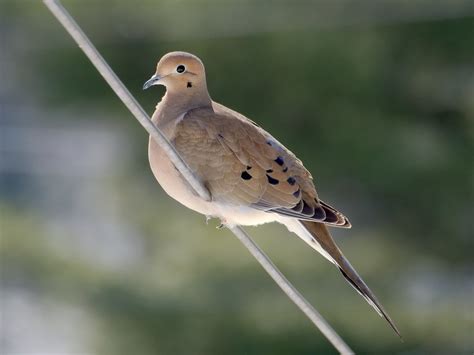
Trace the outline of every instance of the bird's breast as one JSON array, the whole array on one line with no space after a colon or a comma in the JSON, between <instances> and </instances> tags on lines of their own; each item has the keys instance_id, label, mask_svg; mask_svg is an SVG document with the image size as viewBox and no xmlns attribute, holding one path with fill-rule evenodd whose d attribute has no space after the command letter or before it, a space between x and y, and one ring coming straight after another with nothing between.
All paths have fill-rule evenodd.
<instances>
[{"instance_id":1,"label":"bird's breast","mask_svg":"<svg viewBox=\"0 0 474 355\"><path fill-rule=\"evenodd\" d=\"M275 221L275 214L260 211L248 206L240 205L232 205L215 201L206 201L196 195L169 159L167 155L155 141L150 136L148 155L151 169L156 179L168 195L190 209L207 216L219 218L227 223L243 225L257 225L270 222Z\"/></svg>"},{"instance_id":2,"label":"bird's breast","mask_svg":"<svg viewBox=\"0 0 474 355\"><path fill-rule=\"evenodd\" d=\"M148 153L149 161L151 169L156 179L168 195L187 207L205 215L210 215L209 202L202 199L194 193L192 189L184 179L172 163L162 148L150 137Z\"/></svg>"}]
</instances>

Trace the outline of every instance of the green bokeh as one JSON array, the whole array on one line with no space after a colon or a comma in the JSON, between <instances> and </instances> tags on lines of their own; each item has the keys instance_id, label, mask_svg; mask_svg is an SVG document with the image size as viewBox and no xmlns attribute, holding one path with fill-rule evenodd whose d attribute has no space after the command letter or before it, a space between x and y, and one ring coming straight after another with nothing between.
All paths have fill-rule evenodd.
<instances>
[{"instance_id":1,"label":"green bokeh","mask_svg":"<svg viewBox=\"0 0 474 355\"><path fill-rule=\"evenodd\" d=\"M368 2L329 2L169 1L69 1L63 2L133 94L150 114L164 89L141 90L141 85L153 72L157 59L170 50L185 50L199 55L206 65L209 89L213 99L241 112L264 127L301 158L314 177L320 196L350 216L354 229L334 232L339 244L396 321L406 341L402 344L329 264L278 225L248 229L284 272L358 353L443 354L472 353L474 333L472 239L473 230L474 10L469 2L414 2ZM81 308L93 326L85 348L101 354L286 354L335 353L327 342L283 295L228 231L219 231L163 194L148 168L145 134L77 47L39 1L2 0L0 10L5 90L1 90L4 111L24 104L34 108L47 124L65 127L78 117L89 125L121 131L128 156L101 181L101 193L141 248L141 258L122 268L107 268L99 262L103 255L84 255L59 231L54 240L66 239L62 248L57 248L47 222L30 192L36 188L21 174L2 169L1 286L19 288L53 304L70 304ZM23 118L22 125L36 124L34 113ZM83 237L79 229L70 232L78 241ZM403 9L406 17L393 15L394 9ZM464 4L464 13L455 13Z\"/></svg>"}]
</instances>

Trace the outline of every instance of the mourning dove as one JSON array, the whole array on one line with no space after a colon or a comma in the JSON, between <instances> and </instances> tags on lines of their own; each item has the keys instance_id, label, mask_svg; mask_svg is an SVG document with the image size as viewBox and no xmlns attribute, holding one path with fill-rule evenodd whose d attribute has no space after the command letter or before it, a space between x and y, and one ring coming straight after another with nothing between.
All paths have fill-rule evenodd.
<instances>
[{"instance_id":1,"label":"mourning dove","mask_svg":"<svg viewBox=\"0 0 474 355\"><path fill-rule=\"evenodd\" d=\"M339 268L344 277L379 314L386 319L395 332L400 336L398 329L377 299L336 245L329 232L327 226L350 228L351 224L343 214L319 198L311 175L296 156L271 135L248 118L212 100L207 89L204 64L197 56L183 52L171 52L162 57L157 65L156 72L142 87L146 89L154 85L165 85L166 93L156 107L152 120L163 132L198 178L209 191L212 200L207 201L198 196L177 170L164 151L153 139L149 140L149 162L155 177L167 194L185 206L208 217L217 217L226 225L258 225L271 222L281 223Z\"/></svg>"}]
</instances>

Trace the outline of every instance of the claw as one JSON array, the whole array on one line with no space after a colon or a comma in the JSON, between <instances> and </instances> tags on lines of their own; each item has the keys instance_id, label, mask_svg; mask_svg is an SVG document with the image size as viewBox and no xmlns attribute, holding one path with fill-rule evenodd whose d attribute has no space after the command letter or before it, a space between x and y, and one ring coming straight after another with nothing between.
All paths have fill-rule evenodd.
<instances>
[{"instance_id":1,"label":"claw","mask_svg":"<svg viewBox=\"0 0 474 355\"><path fill-rule=\"evenodd\" d=\"M221 229L225 227L226 227L226 220L221 218L221 219L220 223L221 222L217 227L217 229Z\"/></svg>"},{"instance_id":2,"label":"claw","mask_svg":"<svg viewBox=\"0 0 474 355\"><path fill-rule=\"evenodd\" d=\"M208 224L212 217L207 215L205 216L205 220L206 226Z\"/></svg>"}]
</instances>

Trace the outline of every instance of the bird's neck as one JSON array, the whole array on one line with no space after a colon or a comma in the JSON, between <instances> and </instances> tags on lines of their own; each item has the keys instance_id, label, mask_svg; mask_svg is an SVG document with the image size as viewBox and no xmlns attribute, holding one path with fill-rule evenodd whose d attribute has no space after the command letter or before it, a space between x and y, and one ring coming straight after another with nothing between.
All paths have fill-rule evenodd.
<instances>
[{"instance_id":1,"label":"bird's neck","mask_svg":"<svg viewBox=\"0 0 474 355\"><path fill-rule=\"evenodd\" d=\"M152 118L153 122L161 129L164 130L169 139L173 135L172 133L177 122L185 113L193 109L204 107L212 107L212 101L207 91L208 90L195 90L194 92L183 94L182 91L178 92L168 89L166 93L160 101Z\"/></svg>"},{"instance_id":2,"label":"bird's neck","mask_svg":"<svg viewBox=\"0 0 474 355\"><path fill-rule=\"evenodd\" d=\"M180 87L167 86L167 91L162 101L168 106L172 107L177 110L182 110L183 112L178 113L182 113L191 109L201 107L211 106L211 100L205 83L201 82L199 83L188 83L193 86L183 89L180 85Z\"/></svg>"}]
</instances>

